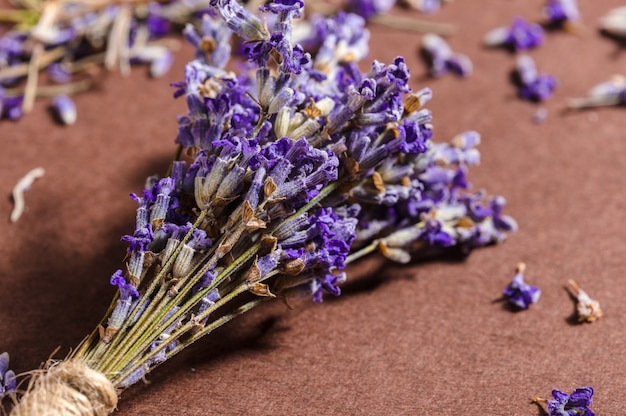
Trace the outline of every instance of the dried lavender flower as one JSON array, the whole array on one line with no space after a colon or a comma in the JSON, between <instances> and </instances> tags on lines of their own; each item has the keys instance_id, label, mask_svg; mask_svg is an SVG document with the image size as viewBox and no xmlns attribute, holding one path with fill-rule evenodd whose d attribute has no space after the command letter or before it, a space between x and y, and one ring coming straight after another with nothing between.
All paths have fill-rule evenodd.
<instances>
[{"instance_id":1,"label":"dried lavender flower","mask_svg":"<svg viewBox=\"0 0 626 416\"><path fill-rule=\"evenodd\" d=\"M444 39L438 35L431 33L426 33L422 39L422 48L429 63L430 71L431 76L438 77L444 75L447 71L451 71L463 77L469 76L472 72L472 63L468 56L454 52L452 50Z\"/></svg>"},{"instance_id":2,"label":"dried lavender flower","mask_svg":"<svg viewBox=\"0 0 626 416\"><path fill-rule=\"evenodd\" d=\"M516 79L519 89L518 93L521 98L532 101L543 101L549 98L552 94L557 84L555 78L547 74L539 74L534 61L529 55L521 54L516 58L516 72L515 70Z\"/></svg>"},{"instance_id":3,"label":"dried lavender flower","mask_svg":"<svg viewBox=\"0 0 626 416\"><path fill-rule=\"evenodd\" d=\"M599 29L606 34L620 38L626 37L626 6L622 6L611 10L604 16L600 20L599 25Z\"/></svg>"},{"instance_id":4,"label":"dried lavender flower","mask_svg":"<svg viewBox=\"0 0 626 416\"><path fill-rule=\"evenodd\" d=\"M503 294L511 304L521 309L527 309L532 304L537 302L541 294L541 290L534 286L528 285L524 280L524 273L526 266L524 263L519 263L516 269L516 273L511 284L510 284L504 289Z\"/></svg>"},{"instance_id":5,"label":"dried lavender flower","mask_svg":"<svg viewBox=\"0 0 626 416\"><path fill-rule=\"evenodd\" d=\"M392 8L396 2L396 0L348 0L346 7L348 11L355 13L361 16L366 19L370 19L375 16L381 14L388 12Z\"/></svg>"},{"instance_id":6,"label":"dried lavender flower","mask_svg":"<svg viewBox=\"0 0 626 416\"><path fill-rule=\"evenodd\" d=\"M36 180L44 176L45 171L42 167L38 167L31 170L26 174L17 182L12 191L12 195L14 204L14 207L10 215L11 222L16 222L22 215L25 209L25 203L24 194L32 185Z\"/></svg>"},{"instance_id":7,"label":"dried lavender flower","mask_svg":"<svg viewBox=\"0 0 626 416\"><path fill-rule=\"evenodd\" d=\"M76 108L74 103L71 98L65 95L60 95L52 99L51 104L53 110L58 117L61 122L66 125L72 125L76 122L77 114Z\"/></svg>"},{"instance_id":8,"label":"dried lavender flower","mask_svg":"<svg viewBox=\"0 0 626 416\"><path fill-rule=\"evenodd\" d=\"M7 352L3 352L0 356L0 399L7 395L15 394L16 386L17 388L16 380L16 376L13 370L9 370L9 355Z\"/></svg>"},{"instance_id":9,"label":"dried lavender flower","mask_svg":"<svg viewBox=\"0 0 626 416\"><path fill-rule=\"evenodd\" d=\"M626 102L626 77L622 75L615 75L610 79L595 86L588 92L586 97L582 98L576 98L568 100L568 107L572 109L581 109L608 106L624 105Z\"/></svg>"},{"instance_id":10,"label":"dried lavender flower","mask_svg":"<svg viewBox=\"0 0 626 416\"><path fill-rule=\"evenodd\" d=\"M581 17L576 0L548 0L542 11L547 26L552 27L559 27L571 30L575 28L581 21Z\"/></svg>"},{"instance_id":11,"label":"dried lavender flower","mask_svg":"<svg viewBox=\"0 0 626 416\"><path fill-rule=\"evenodd\" d=\"M122 238L129 245L125 264L109 280L118 292L101 324L50 377L62 370L98 380L105 403L94 404L110 410L116 406L115 389L124 390L206 334L268 299L306 296L318 303L327 295L339 296L347 265L376 250L396 261L407 262L422 247L446 248L456 246L466 251L501 242L518 227L513 219L504 214L505 198L471 191L466 171L479 162L479 133L469 131L456 136L451 143L433 143L432 115L424 106L433 94L428 88L413 93L409 84L410 72L402 56L387 64L375 60L366 72L361 72L358 60L366 54L368 34L362 17L343 13L321 21L297 43L292 40L295 19L300 17L304 5L301 0L276 0L262 6L261 11L270 14L269 25L231 0L212 0L212 12L203 18L200 28L188 26L184 35L196 49L195 57L185 68L184 80L175 84L174 96L186 98L188 113L179 117L176 142L190 159L173 161L169 176L149 178L141 195L130 195L138 203L134 230ZM247 65L237 74L227 71L231 34L241 38ZM39 392L38 388L21 403L29 407ZM312 45L313 55L301 45Z\"/></svg>"},{"instance_id":12,"label":"dried lavender flower","mask_svg":"<svg viewBox=\"0 0 626 416\"><path fill-rule=\"evenodd\" d=\"M437 12L442 7L443 0L403 0L402 3L404 3L410 7L419 11L426 14L433 14Z\"/></svg>"},{"instance_id":13,"label":"dried lavender flower","mask_svg":"<svg viewBox=\"0 0 626 416\"><path fill-rule=\"evenodd\" d=\"M485 35L484 40L485 45L489 47L505 47L514 50L524 50L540 46L543 42L544 32L541 26L535 23L531 23L520 17L515 17L510 27L499 27L490 31Z\"/></svg>"},{"instance_id":14,"label":"dried lavender flower","mask_svg":"<svg viewBox=\"0 0 626 416\"><path fill-rule=\"evenodd\" d=\"M602 316L602 313L599 302L589 297L587 293L580 288L576 282L570 279L568 281L569 287L577 301L577 306L578 322L593 322L597 319Z\"/></svg>"},{"instance_id":15,"label":"dried lavender flower","mask_svg":"<svg viewBox=\"0 0 626 416\"><path fill-rule=\"evenodd\" d=\"M546 403L549 416L595 416L595 413L589 408L592 404L592 398L594 391L593 387L586 387L576 388L570 395L557 389L552 390L553 399L543 399L536 397L531 400L535 403Z\"/></svg>"}]
</instances>

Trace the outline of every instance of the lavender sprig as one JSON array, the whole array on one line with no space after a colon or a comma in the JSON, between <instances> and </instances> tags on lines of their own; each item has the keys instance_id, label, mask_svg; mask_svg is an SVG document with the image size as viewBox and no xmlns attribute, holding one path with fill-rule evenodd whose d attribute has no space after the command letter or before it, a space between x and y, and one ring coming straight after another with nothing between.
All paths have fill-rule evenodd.
<instances>
[{"instance_id":1,"label":"lavender sprig","mask_svg":"<svg viewBox=\"0 0 626 416\"><path fill-rule=\"evenodd\" d=\"M15 373L9 369L9 353L3 352L0 356L0 400L5 396L14 394L17 386L16 377Z\"/></svg>"},{"instance_id":2,"label":"lavender sprig","mask_svg":"<svg viewBox=\"0 0 626 416\"><path fill-rule=\"evenodd\" d=\"M292 40L293 20L302 14L302 0L276 0L261 7L274 17L271 27L232 0L212 0L213 16L205 16L200 27L187 26L185 35L197 49L195 59L186 66L184 80L175 84L175 96L186 98L189 113L179 117L176 141L185 156L173 162L168 176L150 178L141 194L131 196L138 204L134 231L122 239L128 243L127 263L110 278L118 293L100 326L72 353L72 362L82 363L107 378L115 389L125 389L206 334L268 299L307 296L320 303L325 294L339 295L348 264L376 250L392 260L407 262L419 246L443 248L454 246L467 250L502 241L518 225L503 212L504 198L469 192L467 168L479 162L479 133L466 131L447 144L432 143L432 113L423 107L433 94L428 88L411 92L409 70L401 56L386 65L375 60L365 74L357 66L368 36L361 17L341 14L319 23L302 43L320 46L314 56ZM248 63L238 75L226 70L231 32L242 38Z\"/></svg>"}]
</instances>

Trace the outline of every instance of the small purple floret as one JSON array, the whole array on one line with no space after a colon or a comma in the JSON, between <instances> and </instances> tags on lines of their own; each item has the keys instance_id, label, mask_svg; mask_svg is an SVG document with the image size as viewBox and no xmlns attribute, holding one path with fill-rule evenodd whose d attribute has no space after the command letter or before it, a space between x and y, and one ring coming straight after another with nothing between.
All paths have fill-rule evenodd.
<instances>
[{"instance_id":1,"label":"small purple floret","mask_svg":"<svg viewBox=\"0 0 626 416\"><path fill-rule=\"evenodd\" d=\"M595 414L589 407L592 403L592 398L594 391L591 386L585 387L577 388L569 395L561 391L556 389L552 391L553 400L547 400L548 409L549 416L595 416Z\"/></svg>"},{"instance_id":2,"label":"small purple floret","mask_svg":"<svg viewBox=\"0 0 626 416\"><path fill-rule=\"evenodd\" d=\"M540 299L541 291L539 288L529 285L524 282L523 274L525 266L522 262L518 266L516 273L511 284L504 289L503 293L504 295L510 303L521 309L527 309L531 304L535 303Z\"/></svg>"},{"instance_id":3,"label":"small purple floret","mask_svg":"<svg viewBox=\"0 0 626 416\"><path fill-rule=\"evenodd\" d=\"M562 26L567 23L576 23L580 21L581 17L576 0L548 0L548 1L543 10L544 17L546 18L546 22L548 26L557 27Z\"/></svg>"},{"instance_id":4,"label":"small purple floret","mask_svg":"<svg viewBox=\"0 0 626 416\"><path fill-rule=\"evenodd\" d=\"M557 85L556 79L550 75L546 74L539 74L536 69L534 61L529 55L520 55L517 60L516 74L519 87L519 96L524 99L532 101L543 101L549 98L552 94Z\"/></svg>"},{"instance_id":5,"label":"small purple floret","mask_svg":"<svg viewBox=\"0 0 626 416\"><path fill-rule=\"evenodd\" d=\"M537 24L528 22L520 17L516 17L513 21L510 27L501 27L488 32L484 39L487 46L503 46L515 50L524 50L540 46L543 42L544 32L541 26Z\"/></svg>"}]
</instances>

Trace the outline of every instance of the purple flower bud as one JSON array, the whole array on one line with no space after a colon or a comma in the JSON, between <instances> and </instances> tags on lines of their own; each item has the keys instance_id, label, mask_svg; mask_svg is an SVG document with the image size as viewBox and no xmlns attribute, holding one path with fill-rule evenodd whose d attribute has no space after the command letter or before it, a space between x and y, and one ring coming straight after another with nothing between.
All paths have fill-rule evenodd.
<instances>
[{"instance_id":1,"label":"purple flower bud","mask_svg":"<svg viewBox=\"0 0 626 416\"><path fill-rule=\"evenodd\" d=\"M23 96L4 96L4 90L0 85L0 119L5 118L12 120L16 120L22 117L23 113L22 108Z\"/></svg>"},{"instance_id":2,"label":"purple flower bud","mask_svg":"<svg viewBox=\"0 0 626 416\"><path fill-rule=\"evenodd\" d=\"M4 374L8 371L9 367L10 358L8 352L4 352L0 354L0 383L4 378Z\"/></svg>"},{"instance_id":3,"label":"purple flower bud","mask_svg":"<svg viewBox=\"0 0 626 416\"><path fill-rule=\"evenodd\" d=\"M58 118L63 124L68 125L73 125L76 121L77 117L77 113L76 108L73 102L69 96L64 95L60 95L53 98L51 104L54 111Z\"/></svg>"},{"instance_id":4,"label":"purple flower bud","mask_svg":"<svg viewBox=\"0 0 626 416\"><path fill-rule=\"evenodd\" d=\"M577 388L569 395L561 391L556 389L552 391L553 400L548 400L547 402L548 412L550 416L563 416L572 415L595 416L595 414L589 407L592 403L592 398L594 391L592 387L584 387L580 388Z\"/></svg>"},{"instance_id":5,"label":"purple flower bud","mask_svg":"<svg viewBox=\"0 0 626 416\"><path fill-rule=\"evenodd\" d=\"M63 64L59 63L52 63L45 69L53 82L60 83L65 83L69 82L71 78L71 74L66 70Z\"/></svg>"},{"instance_id":6,"label":"purple flower bud","mask_svg":"<svg viewBox=\"0 0 626 416\"><path fill-rule=\"evenodd\" d=\"M456 242L452 235L445 231L443 227L443 223L439 220L433 218L425 220L425 225L421 234L420 239L428 242L431 246L448 247L452 246L456 244Z\"/></svg>"},{"instance_id":7,"label":"purple flower bud","mask_svg":"<svg viewBox=\"0 0 626 416\"><path fill-rule=\"evenodd\" d=\"M445 40L436 34L428 33L422 39L422 47L428 59L430 66L430 74L435 77L441 76L449 70L463 77L470 75L472 71L472 64L469 58L465 55L453 52Z\"/></svg>"},{"instance_id":8,"label":"purple flower bud","mask_svg":"<svg viewBox=\"0 0 626 416\"><path fill-rule=\"evenodd\" d=\"M541 291L539 288L525 284L523 274L525 270L525 263L519 263L516 270L516 273L511 284L506 287L503 292L504 295L510 303L521 309L527 309L531 304L535 303L540 299Z\"/></svg>"},{"instance_id":9,"label":"purple flower bud","mask_svg":"<svg viewBox=\"0 0 626 416\"><path fill-rule=\"evenodd\" d=\"M251 41L268 40L270 36L265 26L261 20L249 11L241 6L236 0L211 0L211 6L217 9L230 29L237 33L245 39Z\"/></svg>"},{"instance_id":10,"label":"purple flower bud","mask_svg":"<svg viewBox=\"0 0 626 416\"><path fill-rule=\"evenodd\" d=\"M538 74L534 61L529 55L520 55L517 59L517 64L516 71L519 87L519 95L521 98L533 101L543 101L550 97L556 86L556 81L552 76L545 74Z\"/></svg>"},{"instance_id":11,"label":"purple flower bud","mask_svg":"<svg viewBox=\"0 0 626 416\"><path fill-rule=\"evenodd\" d=\"M406 0L409 6L426 14L434 14L439 10L441 6L442 0Z\"/></svg>"},{"instance_id":12,"label":"purple flower bud","mask_svg":"<svg viewBox=\"0 0 626 416\"><path fill-rule=\"evenodd\" d=\"M549 26L561 26L566 23L576 23L580 21L580 12L579 12L576 0L548 0L543 10L543 14Z\"/></svg>"},{"instance_id":13,"label":"purple flower bud","mask_svg":"<svg viewBox=\"0 0 626 416\"><path fill-rule=\"evenodd\" d=\"M511 27L501 27L488 32L485 36L484 41L487 46L497 47L502 46L510 48L514 50L525 50L531 48L540 46L543 41L543 30L540 25L533 23L529 23L520 17L516 17L513 21Z\"/></svg>"},{"instance_id":14,"label":"purple flower bud","mask_svg":"<svg viewBox=\"0 0 626 416\"><path fill-rule=\"evenodd\" d=\"M110 280L110 284L119 288L121 300L133 300L138 298L139 294L136 288L129 283L127 283L121 270L117 270L112 276Z\"/></svg>"},{"instance_id":15,"label":"purple flower bud","mask_svg":"<svg viewBox=\"0 0 626 416\"><path fill-rule=\"evenodd\" d=\"M395 0L349 0L346 7L349 11L357 14L368 20L375 16L379 14L383 14L387 12L392 8L395 3Z\"/></svg>"},{"instance_id":16,"label":"purple flower bud","mask_svg":"<svg viewBox=\"0 0 626 416\"><path fill-rule=\"evenodd\" d=\"M153 2L148 4L148 9L149 13L146 21L146 25L148 29L149 33L151 37L159 37L167 35L170 31L170 24L169 20L161 15L161 11L163 7L159 4Z\"/></svg>"},{"instance_id":17,"label":"purple flower bud","mask_svg":"<svg viewBox=\"0 0 626 416\"><path fill-rule=\"evenodd\" d=\"M279 14L281 12L295 12L299 13L304 6L304 0L274 0L260 7L259 10L263 12L270 12L275 14ZM301 17L297 13L294 17Z\"/></svg>"}]
</instances>

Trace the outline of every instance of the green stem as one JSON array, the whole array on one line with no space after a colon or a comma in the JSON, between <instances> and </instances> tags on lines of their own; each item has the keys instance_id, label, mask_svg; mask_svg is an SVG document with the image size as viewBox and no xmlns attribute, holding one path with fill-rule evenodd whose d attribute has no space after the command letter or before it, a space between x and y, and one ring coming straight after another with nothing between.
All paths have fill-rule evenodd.
<instances>
[{"instance_id":1,"label":"green stem","mask_svg":"<svg viewBox=\"0 0 626 416\"><path fill-rule=\"evenodd\" d=\"M117 375L111 381L118 381L123 380L135 371L144 365L159 352L172 342L177 340L181 336L192 329L196 323L191 321L176 329L168 338L168 341L162 343L153 350L142 356L136 362L134 358L145 350L143 348L138 351L129 351L125 356L126 360L122 361L115 367L106 372ZM198 319L202 319L248 290L247 284L242 284L232 292L220 299L203 313L198 316ZM129 363L136 363L126 370L125 369ZM158 335L163 332L157 332Z\"/></svg>"},{"instance_id":2,"label":"green stem","mask_svg":"<svg viewBox=\"0 0 626 416\"><path fill-rule=\"evenodd\" d=\"M144 312L141 319L134 325L129 334L125 337L120 336L127 330L129 323L133 321L141 309L138 305L143 305L150 297L169 271L171 270L178 254L182 249L184 245L191 237L193 232L205 218L206 214L206 209L201 212L191 228L183 238L156 277L153 278L149 286L140 299L135 308L127 318L112 341L109 345L106 352L106 357L102 356L102 367L107 364L105 358L109 357L114 358L120 355L119 350L129 342L132 333L141 333L140 331L145 329L146 323L144 318L151 315L156 305L152 301Z\"/></svg>"},{"instance_id":3,"label":"green stem","mask_svg":"<svg viewBox=\"0 0 626 416\"><path fill-rule=\"evenodd\" d=\"M166 360L157 364L149 370L151 370L161 364L180 352L185 348L193 343L205 335L220 327L234 318L250 310L257 305L265 301L268 298L260 298L251 301L239 307L232 312L221 317L193 335L183 343L178 345L166 355ZM130 375L145 363L145 361L135 365L131 368L121 373L112 380L113 383L116 388L120 388L121 383ZM163 343L144 358L147 360L153 357L162 350L167 347L168 343Z\"/></svg>"},{"instance_id":4,"label":"green stem","mask_svg":"<svg viewBox=\"0 0 626 416\"><path fill-rule=\"evenodd\" d=\"M370 244L347 256L345 263L349 264L373 252L377 250L378 246L379 240L374 240Z\"/></svg>"},{"instance_id":5,"label":"green stem","mask_svg":"<svg viewBox=\"0 0 626 416\"><path fill-rule=\"evenodd\" d=\"M192 278L188 280L176 296L169 298L165 296L159 300L155 299L150 303L154 305L158 304L142 314L139 320L121 340L122 330L116 336L117 343L106 351L101 360L99 367L100 371L111 374L116 374L125 370L129 362L134 362L137 357L145 363L148 358L142 356L158 336L187 314L205 296L212 290L228 279L256 255L261 244L257 242L240 255L218 275L208 287L195 294L168 318L166 319L167 314L186 297L196 283L205 272L216 266L215 258L219 259L218 253L213 253L212 257L201 261L202 267L191 274ZM339 186L341 182L334 182L323 189L319 194L284 221L289 221L303 214L318 204ZM140 302L152 293L154 287L160 279L156 277ZM187 331L192 323L188 322L182 328ZM137 313L137 309L126 321L131 322L133 316ZM223 299L230 299L231 294L227 294ZM132 372L143 364L137 364ZM182 334L182 329L178 329L177 333ZM173 262L175 254L170 258ZM261 204L260 209L266 204ZM243 287L248 288L247 283ZM222 238L228 235L224 234Z\"/></svg>"}]
</instances>

